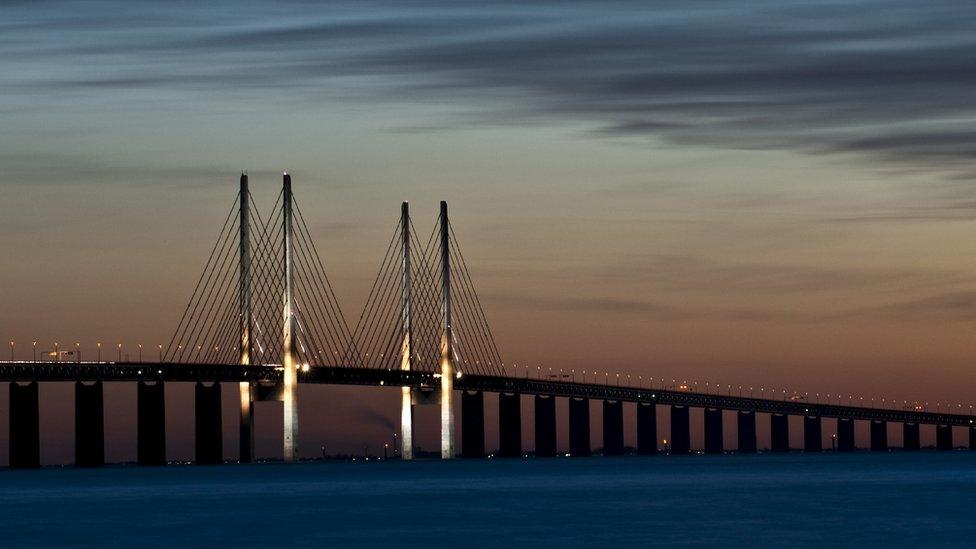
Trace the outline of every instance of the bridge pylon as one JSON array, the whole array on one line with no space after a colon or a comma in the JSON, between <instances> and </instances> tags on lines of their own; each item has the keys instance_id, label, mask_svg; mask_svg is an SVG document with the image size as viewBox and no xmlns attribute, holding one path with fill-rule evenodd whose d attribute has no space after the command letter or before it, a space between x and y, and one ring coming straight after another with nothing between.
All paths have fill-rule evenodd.
<instances>
[{"instance_id":1,"label":"bridge pylon","mask_svg":"<svg viewBox=\"0 0 976 549\"><path fill-rule=\"evenodd\" d=\"M411 264L410 259L410 226L409 206L408 202L403 201L401 211L401 246L402 258L401 287L401 332L402 336L401 351L401 369L407 371L412 370L413 354L413 318ZM412 460L414 456L413 427L413 390L409 387L401 387L401 459Z\"/></svg>"},{"instance_id":2,"label":"bridge pylon","mask_svg":"<svg viewBox=\"0 0 976 549\"><path fill-rule=\"evenodd\" d=\"M297 372L299 365L296 356L296 334L294 301L294 251L293 228L292 192L290 175L285 173L283 177L282 220L283 224L284 278L283 315L283 373L281 382L283 409L283 458L285 462L297 461L298 456Z\"/></svg>"},{"instance_id":3,"label":"bridge pylon","mask_svg":"<svg viewBox=\"0 0 976 549\"><path fill-rule=\"evenodd\" d=\"M404 202L394 231L354 332L355 352L354 362L357 367L399 372L405 382L399 383L401 407L400 448L403 459L415 458L417 450L414 446L414 411L417 405L438 405L440 420L440 457L449 460L458 454L455 386L463 374L504 376L500 357L449 220L446 201L440 203L439 217L425 240L420 239L411 221L408 203ZM474 410L469 399L467 410Z\"/></svg>"},{"instance_id":4,"label":"bridge pylon","mask_svg":"<svg viewBox=\"0 0 976 549\"><path fill-rule=\"evenodd\" d=\"M262 216L250 193L247 174L241 174L239 192L227 215L170 343L161 355L161 362L203 365L236 365L242 377L233 379L240 391L240 461L245 462L254 460L256 402L283 402L283 457L285 461L298 460L297 386L299 378L313 367L358 366L361 362L355 351L353 339L298 201L293 194L290 175L284 173L280 192L268 215ZM275 376L262 378L251 378L256 366L274 367Z\"/></svg>"},{"instance_id":5,"label":"bridge pylon","mask_svg":"<svg viewBox=\"0 0 976 549\"><path fill-rule=\"evenodd\" d=\"M250 197L247 174L242 174L240 179L239 220L239 288L240 338L240 366L248 366L252 364L253 346L253 319L251 305L251 278L250 265L251 261L250 240ZM254 401L251 382L239 382L240 397L239 462L250 463L254 457L254 436L253 405Z\"/></svg>"},{"instance_id":6,"label":"bridge pylon","mask_svg":"<svg viewBox=\"0 0 976 549\"><path fill-rule=\"evenodd\" d=\"M440 201L440 241L441 263L442 332L441 336L439 373L440 377L441 459L452 459L455 454L455 418L453 402L453 390L455 370L454 362L451 303L450 230L448 216L447 201Z\"/></svg>"}]
</instances>

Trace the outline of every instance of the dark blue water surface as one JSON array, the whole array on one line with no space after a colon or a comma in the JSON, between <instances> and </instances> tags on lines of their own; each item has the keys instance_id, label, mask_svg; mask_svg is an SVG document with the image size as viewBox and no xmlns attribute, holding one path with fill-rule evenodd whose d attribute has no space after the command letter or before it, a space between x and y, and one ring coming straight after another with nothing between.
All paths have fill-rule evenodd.
<instances>
[{"instance_id":1,"label":"dark blue water surface","mask_svg":"<svg viewBox=\"0 0 976 549\"><path fill-rule=\"evenodd\" d=\"M976 499L976 452L920 453L595 458L535 460L376 462L182 466L159 468L113 467L96 470L52 469L0 472L0 546L77 543L81 544L195 546L209 545L440 546L458 544L474 546L650 544L769 545L879 544L918 545L971 543L976 537L972 506Z\"/></svg>"}]
</instances>

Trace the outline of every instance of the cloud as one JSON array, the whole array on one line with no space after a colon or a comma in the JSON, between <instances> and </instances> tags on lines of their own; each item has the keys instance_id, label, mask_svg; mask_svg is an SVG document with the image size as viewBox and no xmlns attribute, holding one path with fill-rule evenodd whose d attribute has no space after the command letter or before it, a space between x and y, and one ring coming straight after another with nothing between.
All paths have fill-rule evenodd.
<instances>
[{"instance_id":1,"label":"cloud","mask_svg":"<svg viewBox=\"0 0 976 549\"><path fill-rule=\"evenodd\" d=\"M875 318L912 323L923 321L929 322L936 321L960 321L967 322L976 321L976 291L960 290L877 306L858 309L834 316L833 318Z\"/></svg>"},{"instance_id":2,"label":"cloud","mask_svg":"<svg viewBox=\"0 0 976 549\"><path fill-rule=\"evenodd\" d=\"M661 302L637 298L595 297L554 297L523 295L506 295L494 294L485 297L495 303L512 303L523 309L576 314L586 316L596 314L600 319L608 316L632 315L647 320L666 321L670 322L692 320L751 321L773 321L814 322L824 319L823 315L802 311L776 310L768 308L733 307L717 308L707 307L675 306Z\"/></svg>"},{"instance_id":3,"label":"cloud","mask_svg":"<svg viewBox=\"0 0 976 549\"><path fill-rule=\"evenodd\" d=\"M11 185L33 186L42 185L65 185L77 180L105 182L136 182L143 185L151 185L160 180L167 180L169 185L175 185L182 189L204 188L228 181L228 173L235 173L235 167L187 166L137 166L125 163L94 159L90 157L73 154L40 152L24 153L0 153L0 163L3 167L4 183ZM146 180L146 176L151 176L151 181Z\"/></svg>"},{"instance_id":4,"label":"cloud","mask_svg":"<svg viewBox=\"0 0 976 549\"><path fill-rule=\"evenodd\" d=\"M57 3L13 4L0 9L6 20L0 54L31 69L9 71L0 84L27 94L145 89L224 90L265 99L271 89L279 100L319 101L323 94L345 92L358 100L449 103L463 107L457 124L587 122L600 134L654 138L677 144L750 149L789 149L816 154L848 153L971 178L970 160L976 150L976 134L969 129L976 114L970 95L976 80L976 38L969 23L976 17L976 4L963 0L938 0L922 4L911 0L805 1L582 2L494 2L345 3L320 4L255 2L220 6L189 4L165 11L151 3L126 4L125 17L112 2L100 3L83 13L62 9Z\"/></svg>"},{"instance_id":5,"label":"cloud","mask_svg":"<svg viewBox=\"0 0 976 549\"><path fill-rule=\"evenodd\" d=\"M842 265L834 266L723 261L688 255L649 254L644 256L631 256L622 261L590 267L587 272L593 279L621 283L641 283L662 292L683 291L694 292L709 288L717 288L730 292L760 292L766 294L808 294L812 292L851 292L880 291L901 292L907 289L916 290L970 282L972 277L961 271L930 269L846 267Z\"/></svg>"}]
</instances>

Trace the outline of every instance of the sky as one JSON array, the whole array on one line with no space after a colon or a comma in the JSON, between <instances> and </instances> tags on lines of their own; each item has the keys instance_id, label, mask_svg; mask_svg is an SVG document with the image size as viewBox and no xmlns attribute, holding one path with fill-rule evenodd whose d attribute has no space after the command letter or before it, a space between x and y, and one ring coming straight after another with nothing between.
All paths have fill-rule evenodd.
<instances>
[{"instance_id":1,"label":"sky","mask_svg":"<svg viewBox=\"0 0 976 549\"><path fill-rule=\"evenodd\" d=\"M661 379L914 402L969 407L976 307L976 186L973 88L976 72L975 4L958 0L587 2L168 2L5 2L0 5L0 241L7 259L0 280L0 330L26 358L30 342L79 342L89 357L97 341L150 346L168 341L235 194L239 171L248 170L256 200L269 209L287 169L346 315L357 316L405 199L421 234L434 226L438 200L448 200L455 229L505 362ZM379 440L396 414L396 395L381 392L364 398L338 388L304 388L311 413L302 422L313 455L319 438L349 451ZM70 387L42 387L45 457L70 459ZM134 455L132 388L111 388L122 414L109 414L109 458ZM171 454L191 452L192 421L179 388L171 391ZM235 434L230 387L225 392L225 430Z\"/></svg>"}]
</instances>

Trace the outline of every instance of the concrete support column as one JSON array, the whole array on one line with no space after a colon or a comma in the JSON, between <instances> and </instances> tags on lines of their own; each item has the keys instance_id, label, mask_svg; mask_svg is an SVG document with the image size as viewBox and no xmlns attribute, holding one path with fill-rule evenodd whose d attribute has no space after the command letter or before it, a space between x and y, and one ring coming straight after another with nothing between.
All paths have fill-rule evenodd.
<instances>
[{"instance_id":1,"label":"concrete support column","mask_svg":"<svg viewBox=\"0 0 976 549\"><path fill-rule=\"evenodd\" d=\"M969 450L976 450L976 427L971 427L968 429L969 435Z\"/></svg>"},{"instance_id":2,"label":"concrete support column","mask_svg":"<svg viewBox=\"0 0 976 549\"><path fill-rule=\"evenodd\" d=\"M241 382L239 385L239 394L241 402L239 433L239 459L240 463L251 463L254 459L254 434L255 432L253 408L253 389L250 382Z\"/></svg>"},{"instance_id":3,"label":"concrete support column","mask_svg":"<svg viewBox=\"0 0 976 549\"><path fill-rule=\"evenodd\" d=\"M608 456L616 456L623 455L624 449L623 408L623 403L620 401L605 401L603 403L603 455Z\"/></svg>"},{"instance_id":4,"label":"concrete support column","mask_svg":"<svg viewBox=\"0 0 976 549\"><path fill-rule=\"evenodd\" d=\"M637 449L639 455L653 455L657 453L657 428L656 405L651 403L637 403Z\"/></svg>"},{"instance_id":5,"label":"concrete support column","mask_svg":"<svg viewBox=\"0 0 976 549\"><path fill-rule=\"evenodd\" d=\"M883 420L873 420L870 425L871 451L888 451L887 432L887 422Z\"/></svg>"},{"instance_id":6,"label":"concrete support column","mask_svg":"<svg viewBox=\"0 0 976 549\"><path fill-rule=\"evenodd\" d=\"M9 388L9 464L10 468L36 468L40 467L39 434L39 407L38 384L35 380L25 384L11 382Z\"/></svg>"},{"instance_id":7,"label":"concrete support column","mask_svg":"<svg viewBox=\"0 0 976 549\"><path fill-rule=\"evenodd\" d=\"M536 395L534 398L535 416L535 457L555 457L557 452L556 433L556 397Z\"/></svg>"},{"instance_id":8,"label":"concrete support column","mask_svg":"<svg viewBox=\"0 0 976 549\"><path fill-rule=\"evenodd\" d=\"M837 420L837 451L842 452L850 452L856 450L855 441L855 421L852 419L842 418Z\"/></svg>"},{"instance_id":9,"label":"concrete support column","mask_svg":"<svg viewBox=\"0 0 976 549\"><path fill-rule=\"evenodd\" d=\"M918 423L903 423L903 450L910 451L916 451L920 449L920 427Z\"/></svg>"},{"instance_id":10,"label":"concrete support column","mask_svg":"<svg viewBox=\"0 0 976 549\"><path fill-rule=\"evenodd\" d=\"M785 414L777 414L775 413L770 415L771 435L771 450L774 452L789 452L789 416Z\"/></svg>"},{"instance_id":11,"label":"concrete support column","mask_svg":"<svg viewBox=\"0 0 976 549\"><path fill-rule=\"evenodd\" d=\"M569 398L570 446L570 453L574 457L591 455L590 438L590 424L589 401L587 398Z\"/></svg>"},{"instance_id":12,"label":"concrete support column","mask_svg":"<svg viewBox=\"0 0 976 549\"><path fill-rule=\"evenodd\" d=\"M518 457L522 456L521 439L521 412L520 405L521 399L518 393L513 394L499 393L499 456L504 457Z\"/></svg>"},{"instance_id":13,"label":"concrete support column","mask_svg":"<svg viewBox=\"0 0 976 549\"><path fill-rule=\"evenodd\" d=\"M413 426L414 410L412 388L408 387L401 387L401 428L400 432L401 460L414 460Z\"/></svg>"},{"instance_id":14,"label":"concrete support column","mask_svg":"<svg viewBox=\"0 0 976 549\"><path fill-rule=\"evenodd\" d=\"M461 391L462 428L461 439L462 444L461 455L465 458L483 458L485 454L484 411L484 399L482 391Z\"/></svg>"},{"instance_id":15,"label":"concrete support column","mask_svg":"<svg viewBox=\"0 0 976 549\"><path fill-rule=\"evenodd\" d=\"M103 383L99 381L91 384L86 384L80 381L75 383L75 465L79 467L99 467L104 465L104 412Z\"/></svg>"},{"instance_id":16,"label":"concrete support column","mask_svg":"<svg viewBox=\"0 0 976 549\"><path fill-rule=\"evenodd\" d=\"M721 454L723 450L723 413L721 409L705 407L704 412L704 450L706 454Z\"/></svg>"},{"instance_id":17,"label":"concrete support column","mask_svg":"<svg viewBox=\"0 0 976 549\"><path fill-rule=\"evenodd\" d=\"M756 428L756 416L755 412L749 411L737 411L738 443L738 452L746 454L756 453L757 449Z\"/></svg>"},{"instance_id":18,"label":"concrete support column","mask_svg":"<svg viewBox=\"0 0 976 549\"><path fill-rule=\"evenodd\" d=\"M682 406L671 406L671 438L670 442L671 454L676 455L686 454L690 452L690 411L688 407Z\"/></svg>"},{"instance_id":19,"label":"concrete support column","mask_svg":"<svg viewBox=\"0 0 976 549\"><path fill-rule=\"evenodd\" d=\"M137 461L139 465L165 465L166 461L165 410L165 403L164 382L158 381L153 383L141 381L137 384Z\"/></svg>"},{"instance_id":20,"label":"concrete support column","mask_svg":"<svg viewBox=\"0 0 976 549\"><path fill-rule=\"evenodd\" d=\"M822 420L820 416L804 416L803 427L804 425L804 452L822 452Z\"/></svg>"},{"instance_id":21,"label":"concrete support column","mask_svg":"<svg viewBox=\"0 0 976 549\"><path fill-rule=\"evenodd\" d=\"M952 425L936 425L936 448L943 451L952 450L953 446L952 433Z\"/></svg>"},{"instance_id":22,"label":"concrete support column","mask_svg":"<svg viewBox=\"0 0 976 549\"><path fill-rule=\"evenodd\" d=\"M221 463L223 459L222 447L221 392L220 384L216 382L208 386L198 381L195 385L195 460L197 464L204 465Z\"/></svg>"}]
</instances>

